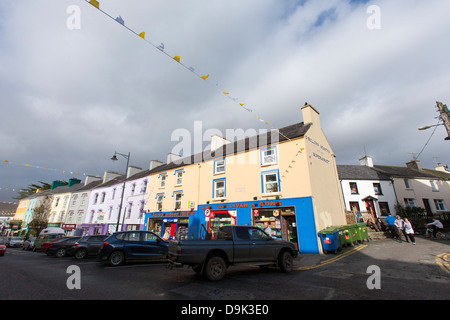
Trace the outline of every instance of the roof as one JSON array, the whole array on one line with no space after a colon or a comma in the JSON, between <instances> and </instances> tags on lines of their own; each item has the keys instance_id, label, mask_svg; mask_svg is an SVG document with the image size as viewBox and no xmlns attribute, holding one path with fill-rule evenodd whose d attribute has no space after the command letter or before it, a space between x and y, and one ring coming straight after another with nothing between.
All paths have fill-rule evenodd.
<instances>
[{"instance_id":1,"label":"roof","mask_svg":"<svg viewBox=\"0 0 450 320\"><path fill-rule=\"evenodd\" d=\"M450 179L450 171L449 173L437 170L426 169L422 169L425 171L429 173L445 179Z\"/></svg>"},{"instance_id":2,"label":"roof","mask_svg":"<svg viewBox=\"0 0 450 320\"><path fill-rule=\"evenodd\" d=\"M173 169L190 164L199 163L237 153L277 143L304 136L311 126L311 123L305 124L301 122L278 129L284 136L273 130L268 132L236 141L225 145L213 151L209 150L186 157L167 164L164 164L148 171L148 175L155 173ZM272 137L276 137L277 140L272 141Z\"/></svg>"},{"instance_id":3,"label":"roof","mask_svg":"<svg viewBox=\"0 0 450 320\"><path fill-rule=\"evenodd\" d=\"M339 179L344 180L342 179L361 180L390 180L390 176L382 173L370 167L362 165L337 165L337 168Z\"/></svg>"},{"instance_id":4,"label":"roof","mask_svg":"<svg viewBox=\"0 0 450 320\"><path fill-rule=\"evenodd\" d=\"M373 168L383 174L387 175L391 177L408 178L412 179L417 178L435 179L439 179L439 177L423 170L419 170L411 168L405 167L390 166L378 165L374 165L374 167Z\"/></svg>"}]
</instances>

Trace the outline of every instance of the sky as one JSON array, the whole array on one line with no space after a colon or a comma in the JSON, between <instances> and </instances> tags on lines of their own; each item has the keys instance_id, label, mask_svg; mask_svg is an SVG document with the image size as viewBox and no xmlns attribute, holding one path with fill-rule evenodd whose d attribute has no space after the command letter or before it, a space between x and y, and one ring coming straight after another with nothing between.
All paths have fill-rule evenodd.
<instances>
[{"instance_id":1,"label":"sky","mask_svg":"<svg viewBox=\"0 0 450 320\"><path fill-rule=\"evenodd\" d=\"M40 181L48 182L73 178L84 180L87 174L102 176L106 170L125 172L126 158L119 155L116 162L109 160L114 153L130 154L130 164L147 170L151 159L164 161L180 140L175 133L182 130L203 141L202 147L207 148L209 132L225 133L227 129L258 130L283 127L303 121L300 108L307 102L320 112L321 125L336 156L337 164L359 164L358 159L367 154L372 156L375 164L402 166L417 156L424 168L433 168L436 163L450 164L450 141L443 141L447 134L443 125L420 132L419 126L438 124L436 102L450 103L450 65L448 55L450 51L450 2L446 0L357 1L353 0L197 0L193 1L171 0L100 0L100 8L114 18L119 16L124 20L126 28L83 0L0 1L0 201L11 201L19 189ZM129 30L139 33L145 31L145 41ZM256 115L270 123L270 127L257 119ZM174 60L172 56L181 56L181 64ZM164 52L154 47L164 43ZM238 104L243 102L250 112ZM210 75L205 81L200 75Z\"/></svg>"}]
</instances>

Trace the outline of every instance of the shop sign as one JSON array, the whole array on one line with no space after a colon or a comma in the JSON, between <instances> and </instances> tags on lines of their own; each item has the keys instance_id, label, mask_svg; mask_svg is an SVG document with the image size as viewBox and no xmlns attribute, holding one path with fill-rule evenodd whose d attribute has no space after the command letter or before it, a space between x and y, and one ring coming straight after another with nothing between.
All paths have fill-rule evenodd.
<instances>
[{"instance_id":1,"label":"shop sign","mask_svg":"<svg viewBox=\"0 0 450 320\"><path fill-rule=\"evenodd\" d=\"M61 228L65 230L72 230L76 229L76 224L63 224Z\"/></svg>"},{"instance_id":2,"label":"shop sign","mask_svg":"<svg viewBox=\"0 0 450 320\"><path fill-rule=\"evenodd\" d=\"M219 204L214 206L214 208L210 206L206 207L202 207L202 210L205 210L205 216L206 214L206 210L210 209L215 210L215 206L218 209L230 209L247 208L252 207L250 208L261 207L277 207L282 205L282 201L278 200L273 201L273 200L270 201L253 202L247 203L223 204Z\"/></svg>"},{"instance_id":3,"label":"shop sign","mask_svg":"<svg viewBox=\"0 0 450 320\"><path fill-rule=\"evenodd\" d=\"M194 213L194 211L175 211L171 212L156 212L151 214L151 217L154 218L167 218L174 217L172 218L185 217L192 217Z\"/></svg>"}]
</instances>

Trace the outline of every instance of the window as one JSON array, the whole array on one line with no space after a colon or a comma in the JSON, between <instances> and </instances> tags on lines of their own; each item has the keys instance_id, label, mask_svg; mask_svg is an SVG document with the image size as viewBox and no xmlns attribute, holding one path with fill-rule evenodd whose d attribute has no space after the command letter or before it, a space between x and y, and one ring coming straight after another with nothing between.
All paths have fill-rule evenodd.
<instances>
[{"instance_id":1,"label":"window","mask_svg":"<svg viewBox=\"0 0 450 320\"><path fill-rule=\"evenodd\" d=\"M125 237L124 240L127 241L140 241L140 232L127 232L129 233L125 233Z\"/></svg>"},{"instance_id":2,"label":"window","mask_svg":"<svg viewBox=\"0 0 450 320\"><path fill-rule=\"evenodd\" d=\"M404 199L405 205L405 206L412 207L416 207L416 204L415 199L411 198L406 198Z\"/></svg>"},{"instance_id":3,"label":"window","mask_svg":"<svg viewBox=\"0 0 450 320\"><path fill-rule=\"evenodd\" d=\"M434 182L436 181L430 180L430 183L432 191L436 192L439 191L436 183Z\"/></svg>"},{"instance_id":4,"label":"window","mask_svg":"<svg viewBox=\"0 0 450 320\"><path fill-rule=\"evenodd\" d=\"M149 181L145 180L143 181L143 185L142 185L140 193L145 193L147 188L147 184L148 182Z\"/></svg>"},{"instance_id":5,"label":"window","mask_svg":"<svg viewBox=\"0 0 450 320\"><path fill-rule=\"evenodd\" d=\"M158 238L155 234L148 232L144 232L143 235L143 241L151 241L155 242L159 239Z\"/></svg>"},{"instance_id":6,"label":"window","mask_svg":"<svg viewBox=\"0 0 450 320\"><path fill-rule=\"evenodd\" d=\"M164 196L163 192L162 194L157 194L157 210L160 211L162 210L162 204Z\"/></svg>"},{"instance_id":7,"label":"window","mask_svg":"<svg viewBox=\"0 0 450 320\"><path fill-rule=\"evenodd\" d=\"M226 180L224 179L218 179L213 181L213 198L224 198L226 195Z\"/></svg>"},{"instance_id":8,"label":"window","mask_svg":"<svg viewBox=\"0 0 450 320\"><path fill-rule=\"evenodd\" d=\"M409 179L404 179L404 181L406 189L412 189Z\"/></svg>"},{"instance_id":9,"label":"window","mask_svg":"<svg viewBox=\"0 0 450 320\"><path fill-rule=\"evenodd\" d=\"M131 215L133 204L134 203L130 202L129 201L128 206L127 218L130 218L131 216Z\"/></svg>"},{"instance_id":10,"label":"window","mask_svg":"<svg viewBox=\"0 0 450 320\"><path fill-rule=\"evenodd\" d=\"M160 188L165 188L165 186L167 174L163 173L165 174L160 174Z\"/></svg>"},{"instance_id":11,"label":"window","mask_svg":"<svg viewBox=\"0 0 450 320\"><path fill-rule=\"evenodd\" d=\"M179 210L181 207L181 201L182 193L180 192L176 193L175 194L175 203L174 210Z\"/></svg>"},{"instance_id":12,"label":"window","mask_svg":"<svg viewBox=\"0 0 450 320\"><path fill-rule=\"evenodd\" d=\"M436 199L434 200L437 211L446 211L446 209L444 201L440 199Z\"/></svg>"},{"instance_id":13,"label":"window","mask_svg":"<svg viewBox=\"0 0 450 320\"><path fill-rule=\"evenodd\" d=\"M390 212L388 202L379 202L379 205L382 217L383 216L387 216Z\"/></svg>"},{"instance_id":14,"label":"window","mask_svg":"<svg viewBox=\"0 0 450 320\"><path fill-rule=\"evenodd\" d=\"M114 200L116 191L116 188L113 188L112 199L113 200Z\"/></svg>"},{"instance_id":15,"label":"window","mask_svg":"<svg viewBox=\"0 0 450 320\"><path fill-rule=\"evenodd\" d=\"M355 182L351 182L349 183L351 194L359 194L357 186L357 183Z\"/></svg>"},{"instance_id":16,"label":"window","mask_svg":"<svg viewBox=\"0 0 450 320\"><path fill-rule=\"evenodd\" d=\"M181 185L182 183L182 179L183 171L176 171L176 185Z\"/></svg>"},{"instance_id":17,"label":"window","mask_svg":"<svg viewBox=\"0 0 450 320\"><path fill-rule=\"evenodd\" d=\"M83 206L85 203L86 199L88 195L87 193L83 193L81 196L81 204L79 204Z\"/></svg>"},{"instance_id":18,"label":"window","mask_svg":"<svg viewBox=\"0 0 450 320\"><path fill-rule=\"evenodd\" d=\"M140 206L139 213L140 211L139 218L143 218L142 217L145 211L145 200L141 200L140 202Z\"/></svg>"},{"instance_id":19,"label":"window","mask_svg":"<svg viewBox=\"0 0 450 320\"><path fill-rule=\"evenodd\" d=\"M101 202L99 203L104 203L106 197L106 193L104 192L102 192L101 198Z\"/></svg>"},{"instance_id":20,"label":"window","mask_svg":"<svg viewBox=\"0 0 450 320\"><path fill-rule=\"evenodd\" d=\"M215 160L214 163L214 174L224 173L225 171L225 159L221 159L219 160Z\"/></svg>"},{"instance_id":21,"label":"window","mask_svg":"<svg viewBox=\"0 0 450 320\"><path fill-rule=\"evenodd\" d=\"M94 197L94 204L96 204L97 203L99 194L97 192Z\"/></svg>"},{"instance_id":22,"label":"window","mask_svg":"<svg viewBox=\"0 0 450 320\"><path fill-rule=\"evenodd\" d=\"M113 208L111 205L108 210L108 220L110 220L112 216L112 212Z\"/></svg>"},{"instance_id":23,"label":"window","mask_svg":"<svg viewBox=\"0 0 450 320\"><path fill-rule=\"evenodd\" d=\"M137 183L132 183L131 186L131 195L133 195L135 190L136 184Z\"/></svg>"},{"instance_id":24,"label":"window","mask_svg":"<svg viewBox=\"0 0 450 320\"><path fill-rule=\"evenodd\" d=\"M357 202L349 202L350 208L350 209L352 212L354 207L356 211L359 212L360 212L360 210L359 203Z\"/></svg>"},{"instance_id":25,"label":"window","mask_svg":"<svg viewBox=\"0 0 450 320\"><path fill-rule=\"evenodd\" d=\"M277 159L276 148L274 145L274 147L270 147L261 150L261 165L266 165L273 164L277 163Z\"/></svg>"},{"instance_id":26,"label":"window","mask_svg":"<svg viewBox=\"0 0 450 320\"><path fill-rule=\"evenodd\" d=\"M55 207L57 207L58 206L60 198L58 197L56 198Z\"/></svg>"},{"instance_id":27,"label":"window","mask_svg":"<svg viewBox=\"0 0 450 320\"><path fill-rule=\"evenodd\" d=\"M262 172L262 192L266 194L274 193L278 193L280 190L279 181L278 170L274 171Z\"/></svg>"},{"instance_id":28,"label":"window","mask_svg":"<svg viewBox=\"0 0 450 320\"><path fill-rule=\"evenodd\" d=\"M375 195L381 195L383 194L382 191L380 183L373 183L373 186Z\"/></svg>"},{"instance_id":29,"label":"window","mask_svg":"<svg viewBox=\"0 0 450 320\"><path fill-rule=\"evenodd\" d=\"M72 202L72 204L70 205L75 206L77 201L78 195L73 195Z\"/></svg>"}]
</instances>

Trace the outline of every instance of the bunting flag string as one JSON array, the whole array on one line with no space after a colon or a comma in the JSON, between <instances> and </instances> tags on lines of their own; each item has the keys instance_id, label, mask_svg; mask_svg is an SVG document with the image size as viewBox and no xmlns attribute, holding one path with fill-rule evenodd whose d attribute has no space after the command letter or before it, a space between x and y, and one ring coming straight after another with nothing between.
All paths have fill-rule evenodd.
<instances>
[{"instance_id":1,"label":"bunting flag string","mask_svg":"<svg viewBox=\"0 0 450 320\"><path fill-rule=\"evenodd\" d=\"M126 25L124 20L120 15L115 18L108 13L101 9L99 1L95 0L83 0L90 4L111 19L115 21L128 30L141 38L149 44L180 64L183 67L201 79L205 81L210 77L210 74L202 75L196 72L192 66L188 66L183 63L181 55L171 55L165 51L164 44L156 45L152 42L147 39L144 31L138 33L130 28ZM228 92L219 90L222 94L229 98L232 101L236 103L244 110L250 113L254 113L253 109L246 106L243 102L238 102L238 98L233 96ZM276 128L269 122L256 115L256 119L268 126L273 130L286 139L292 140ZM217 88L219 87L218 83L214 84Z\"/></svg>"},{"instance_id":2,"label":"bunting flag string","mask_svg":"<svg viewBox=\"0 0 450 320\"><path fill-rule=\"evenodd\" d=\"M3 163L17 165L19 166L46 170L59 172L65 174L65 173L73 175L80 175L87 176L91 176L91 174L83 173L75 171L60 169L35 165L15 162L8 160L4 160ZM94 175L97 176L103 176L101 175Z\"/></svg>"}]
</instances>

